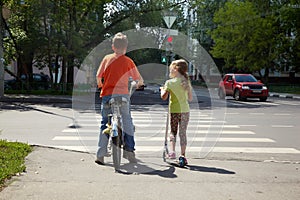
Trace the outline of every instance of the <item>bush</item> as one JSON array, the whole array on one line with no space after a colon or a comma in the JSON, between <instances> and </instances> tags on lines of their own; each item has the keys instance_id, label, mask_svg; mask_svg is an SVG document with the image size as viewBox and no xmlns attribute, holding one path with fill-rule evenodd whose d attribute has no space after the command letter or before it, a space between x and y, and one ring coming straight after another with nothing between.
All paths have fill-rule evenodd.
<instances>
[{"instance_id":1,"label":"bush","mask_svg":"<svg viewBox=\"0 0 300 200\"><path fill-rule=\"evenodd\" d=\"M4 140L0 140L0 188L2 187L5 181L6 180L10 178L14 175L20 172L24 172L26 168L24 162L25 164L25 157L32 151L31 147L27 144L16 142L8 142Z\"/></svg>"}]
</instances>

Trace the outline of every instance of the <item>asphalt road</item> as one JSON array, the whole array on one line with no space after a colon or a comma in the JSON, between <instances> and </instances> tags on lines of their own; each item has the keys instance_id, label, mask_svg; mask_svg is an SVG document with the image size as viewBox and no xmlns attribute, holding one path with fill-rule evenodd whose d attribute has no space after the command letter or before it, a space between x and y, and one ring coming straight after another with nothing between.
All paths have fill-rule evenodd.
<instances>
[{"instance_id":1,"label":"asphalt road","mask_svg":"<svg viewBox=\"0 0 300 200\"><path fill-rule=\"evenodd\" d=\"M236 101L229 97L224 101L219 100L211 95L206 91L197 91L191 106L191 117L188 131L189 137L190 156L194 158L201 157L210 157L267 160L274 158L284 160L300 160L300 137L298 133L300 129L299 121L300 117L300 100L270 97L267 102L261 102L257 100L249 100L244 102ZM100 118L98 107L93 102L89 104L80 102L79 107L77 101L73 99L73 105L64 103L41 104L15 103L8 102L2 103L0 115L1 138L16 141L27 142L31 144L83 151L94 153L97 147L98 129ZM137 153L141 156L159 156L163 141L167 103L159 99L159 95L155 92L139 91L133 96L132 114L136 128L137 146Z\"/></svg>"},{"instance_id":2,"label":"asphalt road","mask_svg":"<svg viewBox=\"0 0 300 200\"><path fill-rule=\"evenodd\" d=\"M244 102L237 102L230 98L223 102L214 97L215 94L200 90L195 96L195 100L191 105L191 116L188 131L188 141L187 156L190 164L185 168L177 168L164 163L161 158L166 115L166 103L160 101L155 93L138 93L136 97L142 101L132 104L132 114L136 130L136 152L139 163L132 165L123 159L121 167L124 173L114 173L110 156L105 158L106 166L99 166L94 163L94 153L97 147L98 128L100 117L94 102L85 101L95 97L91 95L87 98L73 98L75 102L72 107L69 100L53 101L47 98L45 103L37 97L38 101L31 103L27 97L20 101L0 102L0 138L15 141L27 142L33 145L38 145L26 159L26 173L22 173L9 181L9 186L0 192L0 199L6 200L31 199L54 199L58 200L71 199L118 199L121 195L123 199L173 199L184 198L188 199L231 200L249 200L256 199L269 200L300 199L299 186L300 175L299 170L300 158L299 117L300 101L292 99L270 97L267 102L260 102L256 100L251 100ZM154 104L150 103L151 99L155 99Z\"/></svg>"}]
</instances>

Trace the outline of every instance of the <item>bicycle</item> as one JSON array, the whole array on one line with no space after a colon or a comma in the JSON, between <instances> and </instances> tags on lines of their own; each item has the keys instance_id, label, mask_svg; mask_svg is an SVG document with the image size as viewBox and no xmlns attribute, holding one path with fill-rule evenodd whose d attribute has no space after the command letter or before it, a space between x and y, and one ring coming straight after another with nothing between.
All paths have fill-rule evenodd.
<instances>
[{"instance_id":1,"label":"bicycle","mask_svg":"<svg viewBox=\"0 0 300 200\"><path fill-rule=\"evenodd\" d=\"M103 132L110 135L111 141L111 146L113 165L115 169L116 172L120 171L121 157L122 150L121 152L121 150L124 143L123 140L122 120L122 116L120 110L121 107L126 105L129 103L127 99L127 98L120 96L114 96L116 97L112 97L109 101L109 105L111 108L112 114L108 115L108 120L107 129ZM129 94L131 95L133 92L133 88L136 84L136 82L131 80L129 80L130 84Z\"/></svg>"}]
</instances>

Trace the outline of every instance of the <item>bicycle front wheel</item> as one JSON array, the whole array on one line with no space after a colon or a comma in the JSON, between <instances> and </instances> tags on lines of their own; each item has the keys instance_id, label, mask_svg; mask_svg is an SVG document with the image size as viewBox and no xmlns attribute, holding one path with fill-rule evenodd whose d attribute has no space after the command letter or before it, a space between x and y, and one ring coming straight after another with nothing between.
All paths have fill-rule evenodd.
<instances>
[{"instance_id":1,"label":"bicycle front wheel","mask_svg":"<svg viewBox=\"0 0 300 200\"><path fill-rule=\"evenodd\" d=\"M112 146L112 154L113 162L115 170L119 170L120 169L121 155L121 149L119 143L120 145L119 136L115 137L113 137L112 140L113 145Z\"/></svg>"},{"instance_id":2,"label":"bicycle front wheel","mask_svg":"<svg viewBox=\"0 0 300 200\"><path fill-rule=\"evenodd\" d=\"M114 137L112 137L112 144L113 142L112 149L112 154L113 162L115 170L116 171L118 171L120 169L121 157L121 153L122 137L122 131L121 126L120 119L118 119L118 136Z\"/></svg>"}]
</instances>

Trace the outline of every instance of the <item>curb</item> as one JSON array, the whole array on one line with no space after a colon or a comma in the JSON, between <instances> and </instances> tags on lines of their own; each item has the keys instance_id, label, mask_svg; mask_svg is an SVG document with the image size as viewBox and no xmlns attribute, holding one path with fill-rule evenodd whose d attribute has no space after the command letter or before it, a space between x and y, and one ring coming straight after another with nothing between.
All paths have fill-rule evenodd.
<instances>
[{"instance_id":1,"label":"curb","mask_svg":"<svg viewBox=\"0 0 300 200\"><path fill-rule=\"evenodd\" d=\"M300 99L300 96L296 96L291 94L282 94L275 93L268 95L271 97L281 98L296 99Z\"/></svg>"},{"instance_id":2,"label":"curb","mask_svg":"<svg viewBox=\"0 0 300 200\"><path fill-rule=\"evenodd\" d=\"M44 103L48 104L55 103L72 103L72 98L70 97L59 97L47 96L43 97L33 96L7 96L3 98L0 98L0 102L9 103L9 102L16 103Z\"/></svg>"}]
</instances>

